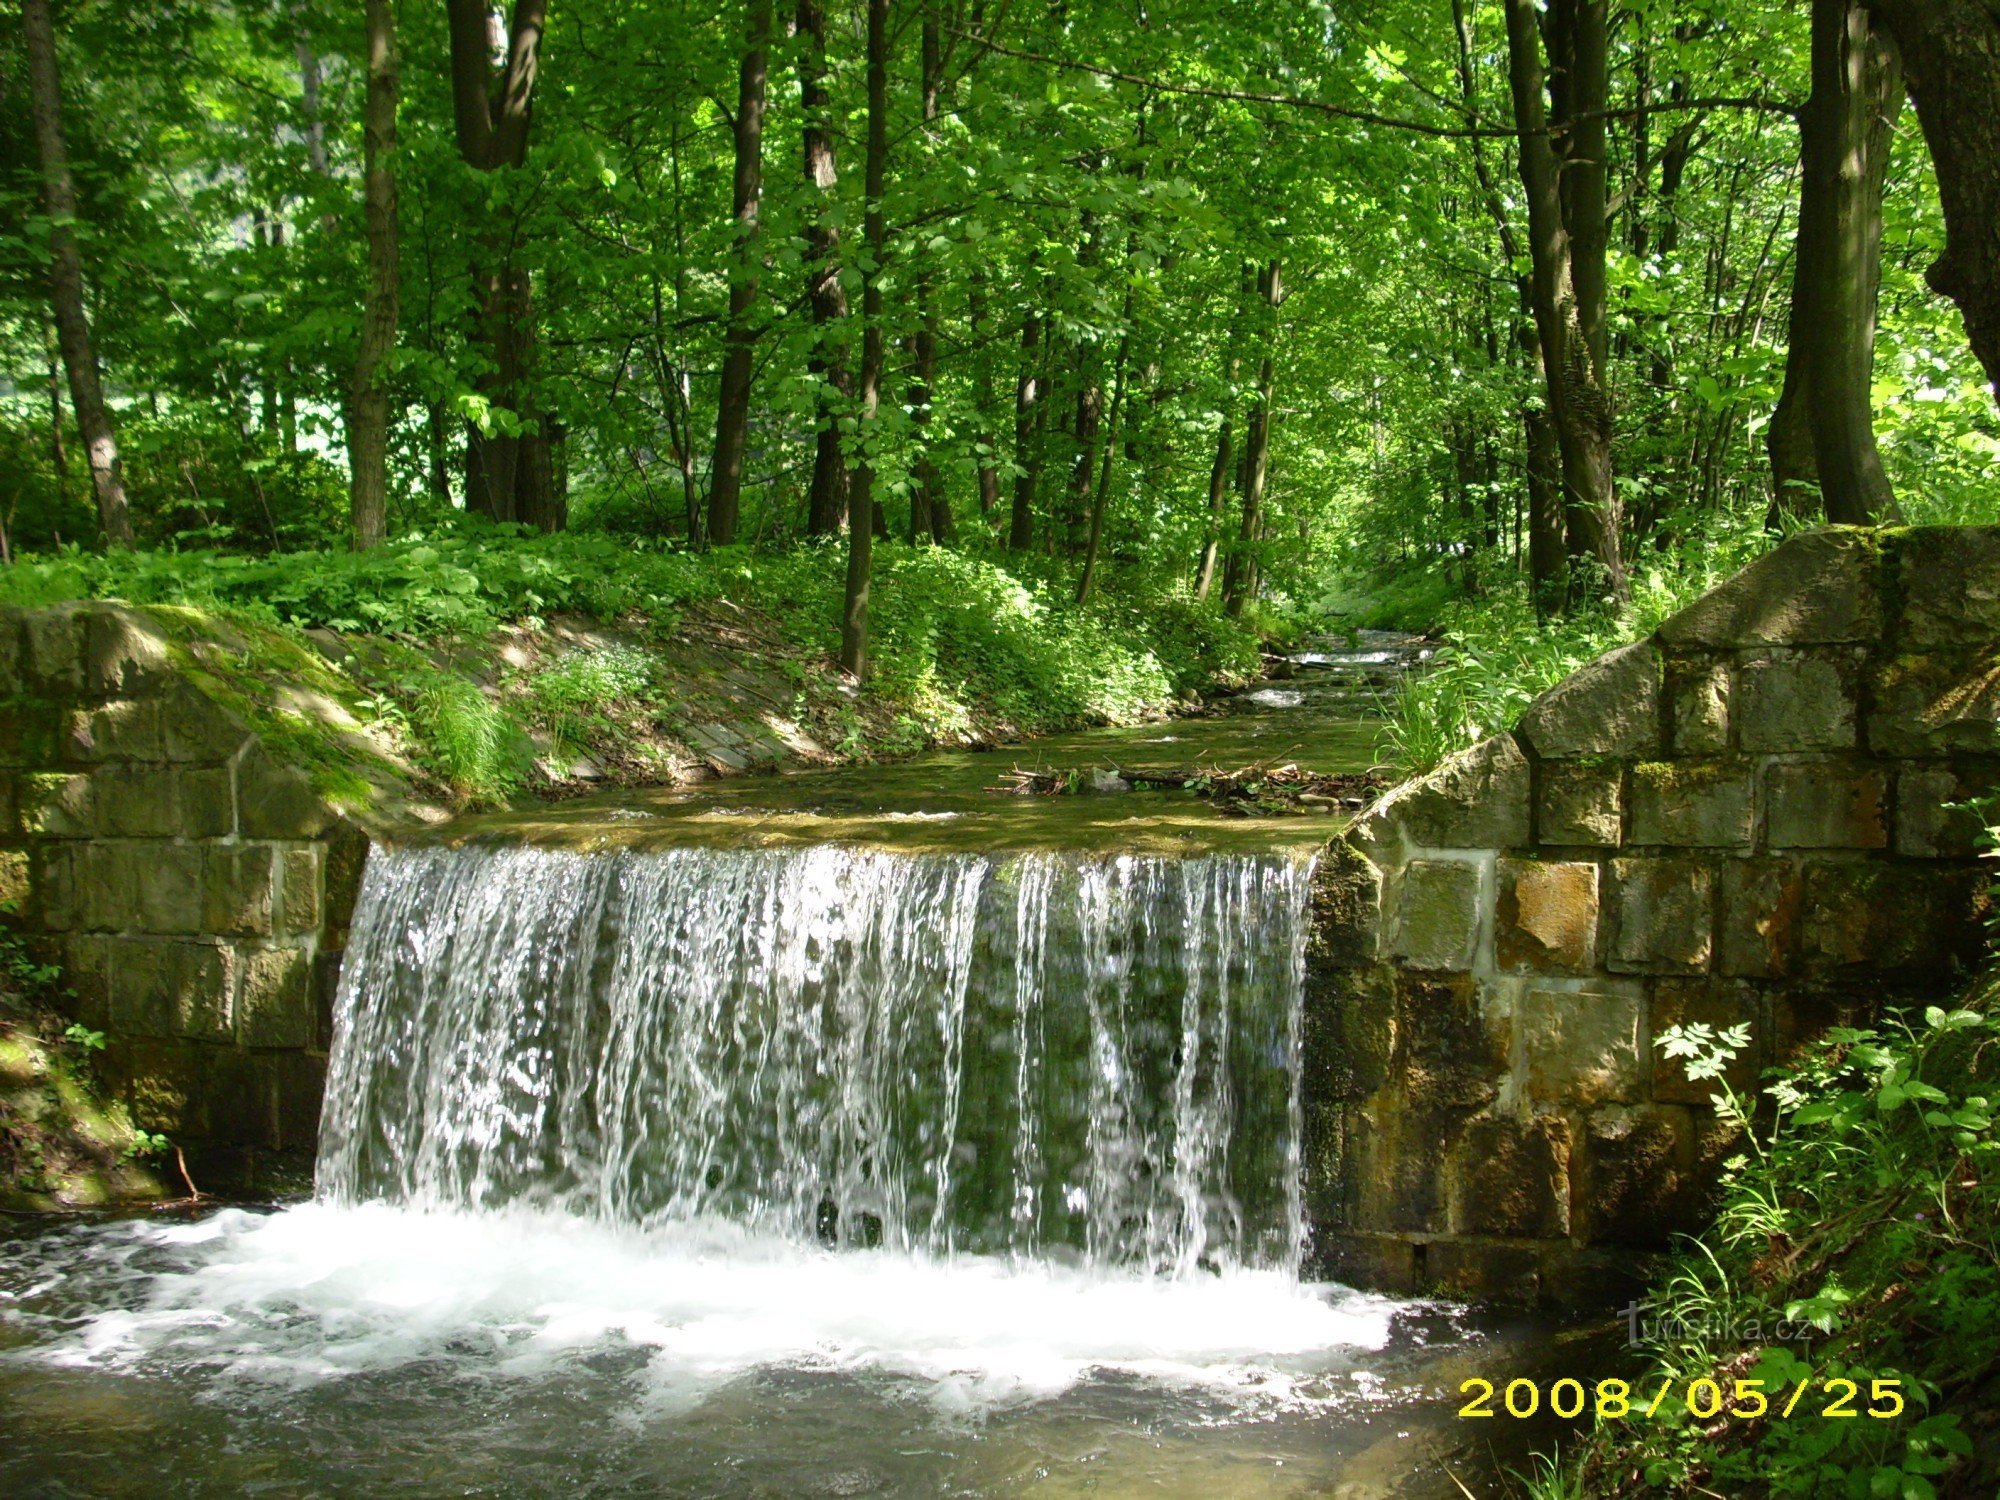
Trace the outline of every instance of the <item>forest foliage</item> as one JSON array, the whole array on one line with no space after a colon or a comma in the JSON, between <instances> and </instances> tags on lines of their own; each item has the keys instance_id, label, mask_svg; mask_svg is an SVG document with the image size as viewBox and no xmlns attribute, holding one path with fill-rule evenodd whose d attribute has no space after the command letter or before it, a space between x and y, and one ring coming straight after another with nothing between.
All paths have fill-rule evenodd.
<instances>
[{"instance_id":1,"label":"forest foliage","mask_svg":"<svg viewBox=\"0 0 2000 1500\"><path fill-rule=\"evenodd\" d=\"M534 546L500 547L472 583L452 563L466 513L616 539L571 593L674 593L678 556L722 539L767 554L842 530L846 491L865 474L888 536L990 561L1050 610L1096 595L1214 636L1200 616L1345 610L1434 627L1475 601L1530 597L1547 612L1626 607L1601 572L1603 518L1641 595L1740 557L1797 498L1773 506L1772 419L1786 385L1818 7L1761 0L1564 2L1520 20L1513 0L1375 0L1365 5L986 6L971 0L771 4L673 0L337 5L325 0L36 1L50 15L75 214L51 216L23 34L0 48L0 511L8 557L96 543L101 523L50 291L50 254L74 236L136 538L204 588L312 613L313 571L260 559L347 542L356 390L386 397L386 535L424 538L379 563L326 566L425 629L542 589ZM1927 135L1904 109L1883 155L1869 434L1905 518L1990 516L2000 427L1958 308L1926 283L1949 238ZM1545 516L1552 438L1537 205L1558 215L1602 411L1604 504L1577 499ZM365 327L388 289L400 320L355 387ZM1553 208L1537 199L1534 168L1552 144L1567 185ZM1575 90L1601 37L1601 107ZM844 565L826 547L805 550L837 588ZM1562 556L1536 563L1537 524ZM822 582L810 607L842 611Z\"/></svg>"}]
</instances>

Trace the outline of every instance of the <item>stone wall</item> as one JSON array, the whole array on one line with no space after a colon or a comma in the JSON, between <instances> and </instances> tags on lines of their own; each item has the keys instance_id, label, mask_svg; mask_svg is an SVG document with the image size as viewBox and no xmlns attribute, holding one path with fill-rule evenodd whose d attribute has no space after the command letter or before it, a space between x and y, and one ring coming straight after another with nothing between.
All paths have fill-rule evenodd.
<instances>
[{"instance_id":1,"label":"stone wall","mask_svg":"<svg viewBox=\"0 0 2000 1500\"><path fill-rule=\"evenodd\" d=\"M2000 784L2000 528L1927 528L1885 533L1824 531L1793 538L1638 642L1602 657L1535 702L1516 726L1385 795L1330 850L1320 869L1307 1003L1307 1193L1316 1257L1333 1276L1387 1288L1590 1302L1636 1268L1635 1252L1697 1225L1727 1143L1707 1099L1653 1043L1677 1022L1750 1023L1754 1042L1739 1083L1820 1029L1902 998L1940 996L1982 952L1986 876L1975 856L1981 819L1958 803Z\"/></svg>"},{"instance_id":2,"label":"stone wall","mask_svg":"<svg viewBox=\"0 0 2000 1500\"><path fill-rule=\"evenodd\" d=\"M284 763L231 704L200 687L207 674L185 670L185 653L152 616L112 604L80 604L0 612L0 894L18 904L16 919L63 968L77 1020L109 1036L99 1069L143 1129L166 1133L202 1168L233 1175L275 1152L310 1151L316 1136L333 982L367 841L294 766Z\"/></svg>"}]
</instances>

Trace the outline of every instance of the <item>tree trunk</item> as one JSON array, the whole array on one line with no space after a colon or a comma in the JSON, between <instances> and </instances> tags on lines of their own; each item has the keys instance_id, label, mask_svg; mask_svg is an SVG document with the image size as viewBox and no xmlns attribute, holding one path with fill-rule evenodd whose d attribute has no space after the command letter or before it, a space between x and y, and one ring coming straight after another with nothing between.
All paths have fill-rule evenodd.
<instances>
[{"instance_id":1,"label":"tree trunk","mask_svg":"<svg viewBox=\"0 0 2000 1500\"><path fill-rule=\"evenodd\" d=\"M367 85L364 109L364 190L368 275L358 355L353 373L348 416L352 545L364 551L382 543L386 530L388 483L388 446L391 406L387 365L396 344L399 308L398 209L394 156L396 148L399 72L392 0L365 0Z\"/></svg>"},{"instance_id":2,"label":"tree trunk","mask_svg":"<svg viewBox=\"0 0 2000 1500\"><path fill-rule=\"evenodd\" d=\"M860 386L860 420L856 435L856 460L849 488L848 560L843 605L841 662L844 668L858 680L868 675L868 634L873 532L873 502L880 389L885 357L882 275L887 245L887 230L883 202L887 156L888 0L868 0L866 57L867 127L864 178L864 239L867 252L863 280L863 337Z\"/></svg>"},{"instance_id":3,"label":"tree trunk","mask_svg":"<svg viewBox=\"0 0 2000 1500\"><path fill-rule=\"evenodd\" d=\"M86 312L81 253L76 235L77 205L63 129L55 39L48 0L23 0L23 32L27 51L31 107L49 227L51 305L77 423L91 477L100 530L110 547L131 548L133 539L116 435L105 399Z\"/></svg>"},{"instance_id":4,"label":"tree trunk","mask_svg":"<svg viewBox=\"0 0 2000 1500\"><path fill-rule=\"evenodd\" d=\"M1871 31L1866 10L1851 0L1814 0L1812 16L1812 92L1800 119L1802 171L1788 356L1783 390L1766 438L1774 480L1774 513L1806 514L1820 509L1831 523L1865 525L1896 514L1895 500L1873 437L1872 372L1882 228L1882 200L1894 120L1903 92L1893 47Z\"/></svg>"},{"instance_id":5,"label":"tree trunk","mask_svg":"<svg viewBox=\"0 0 2000 1500\"><path fill-rule=\"evenodd\" d=\"M806 213L806 290L815 332L806 363L818 396L815 459L808 502L807 533L817 536L834 535L847 520L849 510L848 477L839 430L840 414L852 403L853 387L842 346L849 312L846 295L839 279L839 231L829 212L838 175L826 80L825 17L818 0L799 0L795 17L803 126L803 162L810 206Z\"/></svg>"},{"instance_id":6,"label":"tree trunk","mask_svg":"<svg viewBox=\"0 0 2000 1500\"><path fill-rule=\"evenodd\" d=\"M1926 273L1931 288L1958 305L1973 350L2000 401L2000 6L1993 0L1869 0L1874 21L1896 42L1905 77L1935 168L1946 233L1944 252Z\"/></svg>"},{"instance_id":7,"label":"tree trunk","mask_svg":"<svg viewBox=\"0 0 2000 1500\"><path fill-rule=\"evenodd\" d=\"M1078 603L1088 602L1093 590L1109 496L1114 460L1118 448L1120 425L1126 396L1127 370L1131 341L1132 293L1129 278L1122 318L1124 326L1114 365L1113 394L1095 489L1090 502L1088 535L1084 565L1079 581L1076 598Z\"/></svg>"},{"instance_id":8,"label":"tree trunk","mask_svg":"<svg viewBox=\"0 0 2000 1500\"><path fill-rule=\"evenodd\" d=\"M1595 121L1565 121L1565 162L1558 168L1545 97L1536 0L1506 0L1510 74L1521 176L1528 208L1532 299L1541 348L1544 381L1561 461L1565 526L1571 557L1594 561L1598 587L1615 599L1626 595L1611 456L1612 410L1605 361L1605 216L1601 113L1606 93L1605 0L1565 0L1550 17L1566 66L1561 93L1566 115L1597 110ZM1576 591L1586 570L1571 566L1569 588ZM1597 141L1594 159L1586 142Z\"/></svg>"},{"instance_id":9,"label":"tree trunk","mask_svg":"<svg viewBox=\"0 0 2000 1500\"><path fill-rule=\"evenodd\" d=\"M449 0L449 35L455 129L461 159L478 173L516 170L525 164L548 0L516 0L506 38L507 59L496 86L491 63L492 14L484 0ZM532 428L539 428L529 376L534 360L532 288L527 270L513 262L506 234L490 224L479 235L474 336L490 366L476 380L476 389L490 404ZM538 430L515 436L500 431L489 436L474 424L467 431L467 508L496 520L524 522L559 530L565 508L547 488L555 468L546 450L523 456L523 446L547 450L548 435Z\"/></svg>"},{"instance_id":10,"label":"tree trunk","mask_svg":"<svg viewBox=\"0 0 2000 1500\"><path fill-rule=\"evenodd\" d=\"M1238 362L1232 357L1228 384L1231 390L1225 397L1225 408L1218 425L1215 457L1211 469L1208 492L1208 531L1197 565L1194 592L1196 602L1206 602L1211 592L1219 553L1233 452L1232 416L1227 403L1233 400L1233 390Z\"/></svg>"},{"instance_id":11,"label":"tree trunk","mask_svg":"<svg viewBox=\"0 0 2000 1500\"><path fill-rule=\"evenodd\" d=\"M753 373L754 315L759 293L758 257L763 120L766 90L767 49L772 23L772 0L748 0L745 48L740 65L737 112L733 123L734 165L733 199L736 239L730 286L728 319L708 499L709 538L721 546L734 542L739 525Z\"/></svg>"},{"instance_id":12,"label":"tree trunk","mask_svg":"<svg viewBox=\"0 0 2000 1500\"><path fill-rule=\"evenodd\" d=\"M953 533L952 519L941 483L940 469L931 450L931 424L937 348L937 321L930 265L921 259L913 275L919 325L912 342L913 374L910 395L916 451L912 492L912 541L923 535L941 544L951 541ZM931 137L939 111L943 77L941 33L933 5L925 3L921 29L920 111L925 137Z\"/></svg>"},{"instance_id":13,"label":"tree trunk","mask_svg":"<svg viewBox=\"0 0 2000 1500\"><path fill-rule=\"evenodd\" d=\"M1033 544L1033 503L1038 477L1038 459L1034 443L1038 407L1043 395L1039 378L1042 319L1031 309L1023 314L1015 408L1014 453L1015 471L1007 548L1014 551L1027 551Z\"/></svg>"},{"instance_id":14,"label":"tree trunk","mask_svg":"<svg viewBox=\"0 0 2000 1500\"><path fill-rule=\"evenodd\" d=\"M1245 476L1242 493L1242 513L1238 547L1229 554L1224 573L1224 610L1230 617L1239 617L1256 588L1256 557L1253 549L1261 533L1263 500L1268 476L1271 409L1274 393L1277 312L1285 297L1279 261L1270 261L1258 286L1268 314L1263 353L1259 368L1257 398L1249 416L1244 449Z\"/></svg>"},{"instance_id":15,"label":"tree trunk","mask_svg":"<svg viewBox=\"0 0 2000 1500\"><path fill-rule=\"evenodd\" d=\"M975 383L978 411L977 428L979 448L976 469L980 512L983 519L990 523L999 504L1000 484L997 460L998 435L994 427L995 395L991 351L985 346L990 333L984 274L975 266L968 275L968 324L975 349Z\"/></svg>"}]
</instances>

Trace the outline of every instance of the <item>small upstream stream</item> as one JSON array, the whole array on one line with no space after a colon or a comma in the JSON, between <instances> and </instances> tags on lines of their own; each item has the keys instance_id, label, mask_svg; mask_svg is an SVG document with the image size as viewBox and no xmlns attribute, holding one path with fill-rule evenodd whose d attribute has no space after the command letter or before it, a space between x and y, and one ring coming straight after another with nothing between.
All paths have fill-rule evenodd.
<instances>
[{"instance_id":1,"label":"small upstream stream","mask_svg":"<svg viewBox=\"0 0 2000 1500\"><path fill-rule=\"evenodd\" d=\"M315 1200L280 1208L0 1227L0 1495L1415 1496L1482 1494L1540 1433L1457 1420L1460 1379L1531 1374L1551 1356L1545 1326L1301 1280L1297 1047L1306 880L1342 809L1243 818L1185 791L1116 791L1108 773L1294 764L1330 774L1369 766L1377 698L1421 648L1388 637L1300 653L1281 675L1207 717L876 769L744 780L692 792L614 795L459 824L431 841L372 854L343 977ZM1021 765L1098 772L1105 791L1013 797L992 789Z\"/></svg>"}]
</instances>

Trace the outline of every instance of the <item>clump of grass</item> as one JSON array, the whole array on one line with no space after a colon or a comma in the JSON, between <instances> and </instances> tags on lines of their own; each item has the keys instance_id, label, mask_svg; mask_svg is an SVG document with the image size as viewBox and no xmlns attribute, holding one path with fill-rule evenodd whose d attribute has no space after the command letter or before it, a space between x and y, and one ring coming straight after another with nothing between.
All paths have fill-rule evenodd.
<instances>
[{"instance_id":1,"label":"clump of grass","mask_svg":"<svg viewBox=\"0 0 2000 1500\"><path fill-rule=\"evenodd\" d=\"M406 712L425 767L464 795L481 802L501 801L521 786L529 759L529 745L519 724L472 679L443 672L426 673L409 694Z\"/></svg>"}]
</instances>

